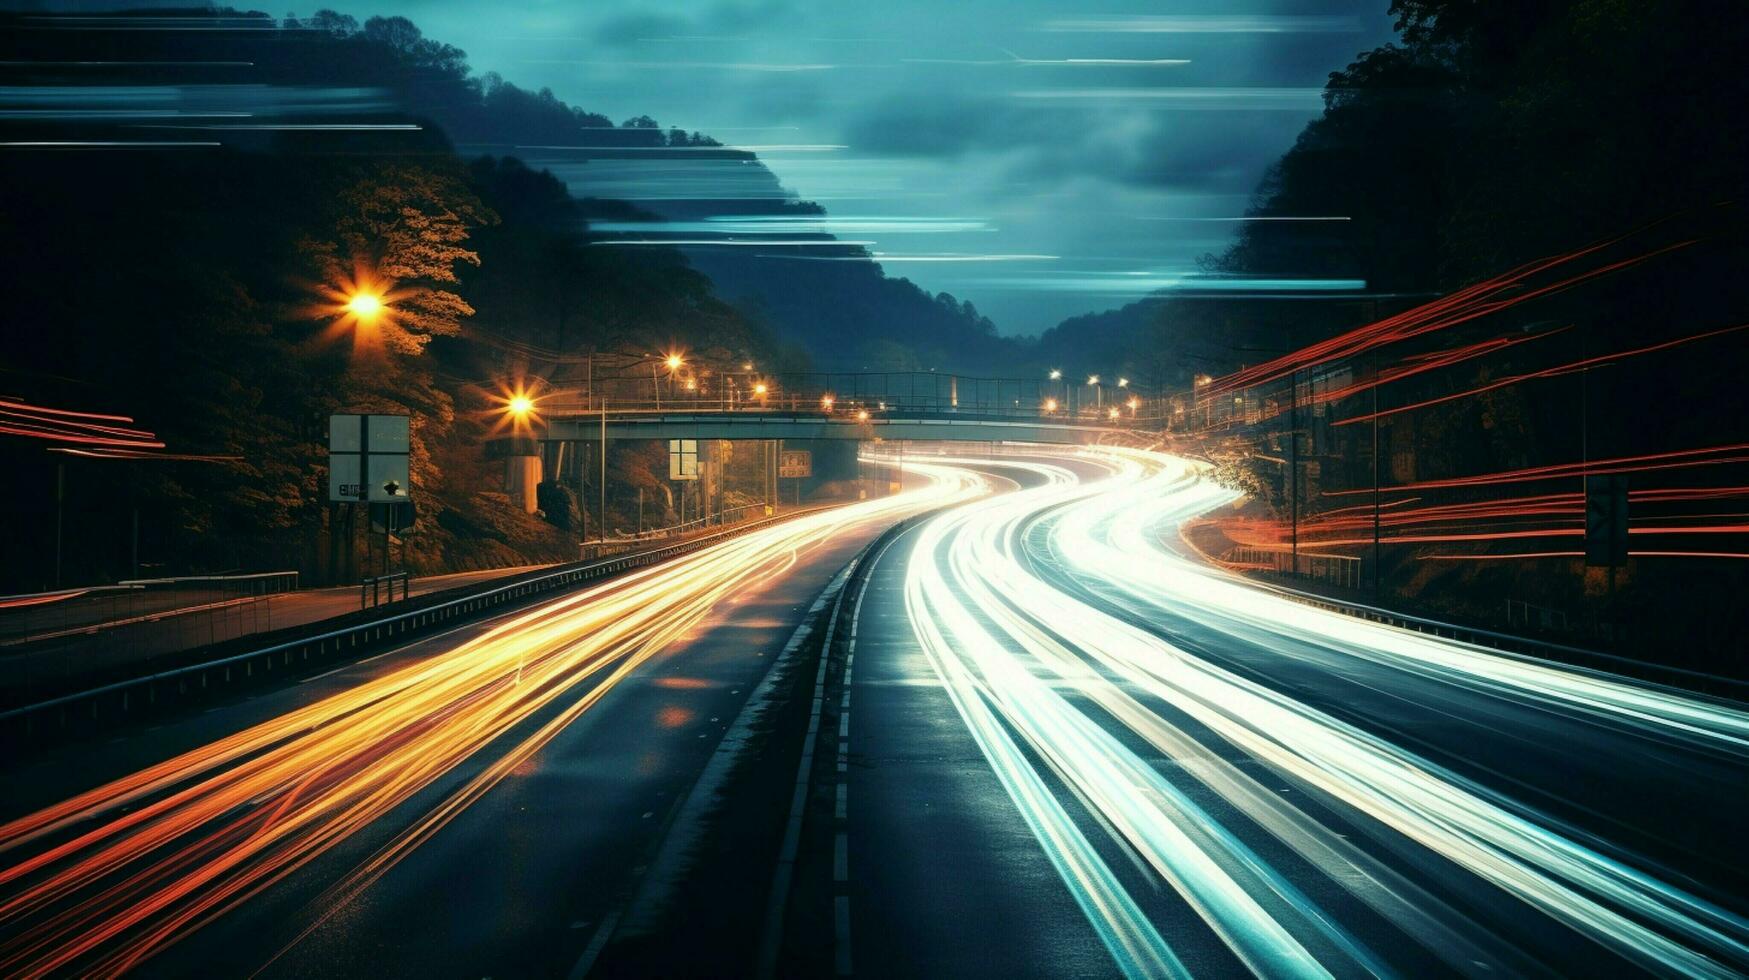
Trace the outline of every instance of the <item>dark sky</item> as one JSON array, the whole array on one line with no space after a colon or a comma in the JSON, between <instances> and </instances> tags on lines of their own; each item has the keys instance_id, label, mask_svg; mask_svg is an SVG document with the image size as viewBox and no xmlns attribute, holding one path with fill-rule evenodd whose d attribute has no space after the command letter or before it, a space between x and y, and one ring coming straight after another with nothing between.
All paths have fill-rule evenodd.
<instances>
[{"instance_id":1,"label":"dark sky","mask_svg":"<svg viewBox=\"0 0 1749 980\"><path fill-rule=\"evenodd\" d=\"M473 0L343 0L334 6L358 17L405 14L431 36L466 49L474 66L620 120L638 114L754 148L790 190L827 206L839 237L870 242L890 273L972 300L1007 333L1036 333L1066 316L1119 305L1195 270L1196 257L1226 244L1261 174L1321 107L1319 92L1328 73L1391 36L1386 0L1263 0L1242 6L1217 3L1090 4L1084 0L726 0L477 2Z\"/></svg>"}]
</instances>

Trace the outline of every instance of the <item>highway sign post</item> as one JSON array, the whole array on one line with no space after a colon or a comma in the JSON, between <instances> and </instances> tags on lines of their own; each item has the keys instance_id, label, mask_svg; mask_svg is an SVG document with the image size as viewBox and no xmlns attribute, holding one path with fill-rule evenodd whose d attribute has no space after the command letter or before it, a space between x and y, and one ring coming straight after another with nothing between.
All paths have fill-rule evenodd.
<instances>
[{"instance_id":1,"label":"highway sign post","mask_svg":"<svg viewBox=\"0 0 1749 980\"><path fill-rule=\"evenodd\" d=\"M811 461L811 450L782 450L779 455L778 477L796 480L794 485L796 504L800 506L800 480L812 476Z\"/></svg>"},{"instance_id":2,"label":"highway sign post","mask_svg":"<svg viewBox=\"0 0 1749 980\"><path fill-rule=\"evenodd\" d=\"M329 463L329 500L338 502L405 503L409 498L410 421L408 416L337 414L330 418Z\"/></svg>"},{"instance_id":3,"label":"highway sign post","mask_svg":"<svg viewBox=\"0 0 1749 980\"><path fill-rule=\"evenodd\" d=\"M700 456L698 439L669 439L669 479L676 481L695 481L699 479L699 470Z\"/></svg>"},{"instance_id":4,"label":"highway sign post","mask_svg":"<svg viewBox=\"0 0 1749 980\"><path fill-rule=\"evenodd\" d=\"M410 515L397 513L410 508L410 420L407 415L337 414L330 416L329 447L329 500L337 505L342 504L363 505L380 512L384 539L382 573L389 572L391 535L395 527L410 525ZM339 507L335 507L334 529L338 527ZM367 513L367 519L376 524L375 514ZM348 529L354 525L354 516L348 516Z\"/></svg>"},{"instance_id":5,"label":"highway sign post","mask_svg":"<svg viewBox=\"0 0 1749 980\"><path fill-rule=\"evenodd\" d=\"M785 450L780 453L779 470L779 476L783 478L791 478L798 479L811 477L811 451L805 450Z\"/></svg>"}]
</instances>

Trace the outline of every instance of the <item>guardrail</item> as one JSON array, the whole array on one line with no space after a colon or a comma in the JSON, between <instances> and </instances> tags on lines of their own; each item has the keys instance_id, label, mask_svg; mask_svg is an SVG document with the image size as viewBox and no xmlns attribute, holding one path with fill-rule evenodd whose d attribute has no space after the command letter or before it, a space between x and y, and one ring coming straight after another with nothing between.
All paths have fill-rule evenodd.
<instances>
[{"instance_id":1,"label":"guardrail","mask_svg":"<svg viewBox=\"0 0 1749 980\"><path fill-rule=\"evenodd\" d=\"M136 587L150 589L194 587L217 587L233 593L257 595L296 590L299 583L299 572L292 570L280 571L215 575L181 576L150 579L124 580L117 583L120 587Z\"/></svg>"},{"instance_id":2,"label":"guardrail","mask_svg":"<svg viewBox=\"0 0 1749 980\"><path fill-rule=\"evenodd\" d=\"M1276 583L1251 579L1254 584L1305 604L1382 624L1485 647L1507 655L1607 671L1680 688L1740 700L1749 695L1749 681L1599 651L1443 621L1300 590Z\"/></svg>"},{"instance_id":3,"label":"guardrail","mask_svg":"<svg viewBox=\"0 0 1749 980\"><path fill-rule=\"evenodd\" d=\"M65 635L91 633L247 601L263 596L297 590L300 575L295 570L227 575L207 575L128 580L112 585L63 589L50 592L0 597L0 646L14 646Z\"/></svg>"},{"instance_id":4,"label":"guardrail","mask_svg":"<svg viewBox=\"0 0 1749 980\"><path fill-rule=\"evenodd\" d=\"M395 601L394 594L396 584L400 584L402 600L410 599L411 576L406 570L362 579L360 586L360 608L365 609Z\"/></svg>"},{"instance_id":5,"label":"guardrail","mask_svg":"<svg viewBox=\"0 0 1749 980\"><path fill-rule=\"evenodd\" d=\"M397 614L363 619L364 613L351 614L353 622L311 634L68 693L0 711L0 740L30 743L110 719L122 719L217 690L301 668L388 642L402 642L438 627L452 625L490 611L637 568L657 564L755 530L835 506L827 505L754 521L659 548L530 573L481 591L453 597L453 590L418 597Z\"/></svg>"}]
</instances>

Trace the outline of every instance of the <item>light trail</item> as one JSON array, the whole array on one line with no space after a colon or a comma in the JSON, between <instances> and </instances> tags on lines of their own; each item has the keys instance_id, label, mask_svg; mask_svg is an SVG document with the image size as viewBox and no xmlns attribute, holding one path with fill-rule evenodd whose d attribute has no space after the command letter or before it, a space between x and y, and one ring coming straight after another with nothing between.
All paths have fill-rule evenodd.
<instances>
[{"instance_id":1,"label":"light trail","mask_svg":"<svg viewBox=\"0 0 1749 980\"><path fill-rule=\"evenodd\" d=\"M913 631L971 735L1123 973L1134 976L1182 975L1183 962L1106 856L1114 842L1178 895L1247 969L1270 977L1401 973L1393 947L1373 946L1345 926L1334 904L1313 899L1336 889L1366 906L1455 972L1557 972L1510 935L1437 896L1431 879L1412 879L1371 853L1434 855L1542 921L1541 932L1566 930L1638 969L1695 976L1732 976L1749 967L1749 922L1645 859L1611 846L1495 785L1488 785L1177 644L1152 624L1185 619L1250 649L1347 679L1367 670L1377 683L1478 695L1477 724L1488 725L1492 703L1512 704L1729 761L1740 774L1749 764L1749 715L1739 706L1392 628L1307 606L1180 555L1167 545L1182 522L1232 502L1236 495L1207 481L1199 464L1142 451L1100 449L1081 456L1111 475L1081 484L1062 460L932 460L976 469L1017 468L1041 485L936 518L918 532L906 571L905 600ZM1316 889L1248 844L1261 829L1318 873ZM1138 738L1169 760L1163 767L1132 749ZM1082 828L1102 825L1113 840L1103 847ZM1285 781L1297 791L1286 798L1268 782ZM1235 751L1262 770L1230 761Z\"/></svg>"},{"instance_id":2,"label":"light trail","mask_svg":"<svg viewBox=\"0 0 1749 980\"><path fill-rule=\"evenodd\" d=\"M484 752L488 763L424 812L339 887L353 890L375 879L605 695L620 679L694 628L718 602L789 570L801 553L854 526L896 518L917 509L970 499L987 491L986 482L963 471L913 461L907 469L930 479L926 488L795 518L537 606L443 652L0 826L0 961L0 975L26 978L71 971L94 975L119 974L299 869ZM507 749L496 743L539 718L540 727Z\"/></svg>"}]
</instances>

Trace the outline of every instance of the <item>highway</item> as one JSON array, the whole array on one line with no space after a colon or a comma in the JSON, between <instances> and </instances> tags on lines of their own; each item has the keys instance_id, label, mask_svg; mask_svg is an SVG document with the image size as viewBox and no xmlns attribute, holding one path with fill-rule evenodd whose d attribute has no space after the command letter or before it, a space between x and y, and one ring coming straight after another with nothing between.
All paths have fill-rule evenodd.
<instances>
[{"instance_id":1,"label":"highway","mask_svg":"<svg viewBox=\"0 0 1749 980\"><path fill-rule=\"evenodd\" d=\"M950 476L911 492L808 515L310 680L100 745L58 749L8 773L7 820L0 829L0 975L115 974L137 968L166 975L361 973L408 975L564 974L620 905L664 821L818 592L868 539L902 515L981 492L971 481Z\"/></svg>"},{"instance_id":2,"label":"highway","mask_svg":"<svg viewBox=\"0 0 1749 980\"><path fill-rule=\"evenodd\" d=\"M1744 706L1357 620L1299 603L1202 560L1177 535L1179 523L1235 501L1196 462L1133 448L1011 449L993 455L907 454L905 494L796 518L684 557L208 711L9 764L0 835L0 974L560 976L633 971L623 945L654 866L677 876L666 885L734 904L715 918L757 923L774 859L747 842L748 867L714 881L669 862L694 796L771 676L849 560L899 517L931 511L871 558L834 610L842 644L822 668L820 783L815 784L789 923L827 922L838 973L869 976L1738 975L1749 969L1749 861L1742 804L1749 796L1749 713ZM749 975L754 937L731 942L703 927L656 938L699 975ZM801 730L756 758L782 784L795 770ZM740 822L782 828L783 807L729 798Z\"/></svg>"},{"instance_id":3,"label":"highway","mask_svg":"<svg viewBox=\"0 0 1749 980\"><path fill-rule=\"evenodd\" d=\"M1749 798L1749 714L1740 706L1486 650L1312 609L1188 556L1176 524L1234 500L1193 463L1145 452L1105 450L959 462L1017 490L931 521L885 553L863 598L845 702L847 747L836 867L854 973L879 976L1254 975L1264 976L1737 974L1749 967L1744 799Z\"/></svg>"}]
</instances>

